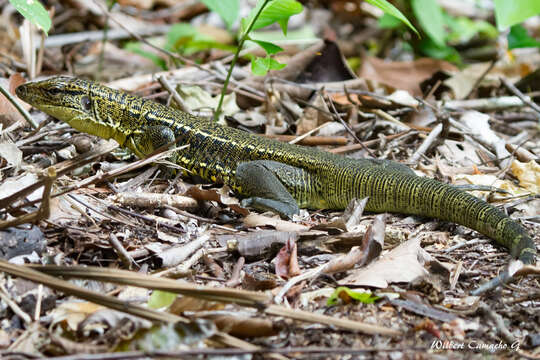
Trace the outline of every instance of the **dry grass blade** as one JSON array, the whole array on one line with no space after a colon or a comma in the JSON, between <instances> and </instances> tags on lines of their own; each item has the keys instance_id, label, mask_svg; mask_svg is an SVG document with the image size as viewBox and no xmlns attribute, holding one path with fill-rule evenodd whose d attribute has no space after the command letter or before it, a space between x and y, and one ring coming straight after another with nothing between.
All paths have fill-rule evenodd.
<instances>
[{"instance_id":1,"label":"dry grass blade","mask_svg":"<svg viewBox=\"0 0 540 360\"><path fill-rule=\"evenodd\" d=\"M369 324L342 318L338 318L296 309L291 309L276 305L269 305L265 310L266 314L286 317L301 321L307 322L324 324L330 326L334 326L353 331L357 331L369 334L376 334L390 336L399 336L403 334L400 331L377 325Z\"/></svg>"},{"instance_id":2,"label":"dry grass blade","mask_svg":"<svg viewBox=\"0 0 540 360\"><path fill-rule=\"evenodd\" d=\"M105 295L84 289L67 281L56 278L33 269L31 267L12 264L4 260L0 260L0 270L11 275L20 277L49 287L67 294L81 298L106 307L154 321L175 322L188 322L188 320L172 314L160 312L145 308L137 305L129 304L114 297Z\"/></svg>"},{"instance_id":3,"label":"dry grass blade","mask_svg":"<svg viewBox=\"0 0 540 360\"><path fill-rule=\"evenodd\" d=\"M156 311L119 300L114 297L105 295L84 289L71 283L40 272L35 270L30 267L12 264L4 260L0 260L0 271L32 281L62 292L115 310L144 318L152 321L173 322L190 322L187 319L170 313ZM252 350L259 348L251 344L224 333L218 332L211 338L215 341L226 346Z\"/></svg>"},{"instance_id":4,"label":"dry grass blade","mask_svg":"<svg viewBox=\"0 0 540 360\"><path fill-rule=\"evenodd\" d=\"M158 278L122 270L87 267L43 266L37 266L33 265L32 268L55 276L63 276L105 281L126 285L166 291L207 300L227 302L233 302L241 305L262 308L269 315L283 316L297 320L334 326L353 331L358 331L369 334L377 334L391 336L401 335L400 331L395 330L384 327L346 319L341 319L300 310L296 309L290 309L277 305L268 305L270 297L262 293L242 290L223 288L215 288L204 286L181 283L175 280Z\"/></svg>"},{"instance_id":5,"label":"dry grass blade","mask_svg":"<svg viewBox=\"0 0 540 360\"><path fill-rule=\"evenodd\" d=\"M50 275L110 282L118 284L141 287L150 289L166 291L208 300L226 302L231 302L247 306L257 307L270 301L270 297L262 293L250 291L226 288L216 288L180 282L175 280L140 274L128 271L115 269L109 269L94 267L70 266L42 266L32 265L31 267L37 271Z\"/></svg>"}]
</instances>

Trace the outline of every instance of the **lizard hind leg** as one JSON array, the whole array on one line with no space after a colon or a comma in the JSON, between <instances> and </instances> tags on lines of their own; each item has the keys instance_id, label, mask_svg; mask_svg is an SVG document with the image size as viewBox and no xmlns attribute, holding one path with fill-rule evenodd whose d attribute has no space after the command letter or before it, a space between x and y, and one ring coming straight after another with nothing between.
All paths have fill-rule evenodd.
<instances>
[{"instance_id":1,"label":"lizard hind leg","mask_svg":"<svg viewBox=\"0 0 540 360\"><path fill-rule=\"evenodd\" d=\"M298 169L292 166L268 160L258 160L241 163L237 166L236 173L236 186L241 189L241 194L248 197L242 200L242 206L249 206L261 211L272 211L286 218L291 218L300 211L297 202L283 184L283 176L297 171Z\"/></svg>"}]
</instances>

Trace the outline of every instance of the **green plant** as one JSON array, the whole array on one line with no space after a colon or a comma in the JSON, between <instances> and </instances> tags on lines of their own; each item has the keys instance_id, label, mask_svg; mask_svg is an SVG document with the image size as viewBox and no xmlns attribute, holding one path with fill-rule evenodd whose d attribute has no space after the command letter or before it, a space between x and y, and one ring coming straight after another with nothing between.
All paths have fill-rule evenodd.
<instances>
[{"instance_id":1,"label":"green plant","mask_svg":"<svg viewBox=\"0 0 540 360\"><path fill-rule=\"evenodd\" d=\"M46 35L50 29L51 25L51 20L48 13L39 1L35 0L10 0L10 2L16 9L16 10L32 23L42 30Z\"/></svg>"},{"instance_id":2,"label":"green plant","mask_svg":"<svg viewBox=\"0 0 540 360\"><path fill-rule=\"evenodd\" d=\"M298 2L294 0L260 0L254 9L252 10L247 18L242 19L238 39L238 46L230 65L225 79L220 98L215 114L215 120L219 117L223 100L225 96L233 69L238 59L240 53L246 41L251 40L255 42L265 50L267 54L266 58L254 57L251 58L252 70L256 75L265 75L269 70L280 69L286 66L273 59L271 56L283 50L282 48L270 42L251 39L250 36L251 31L265 27L274 23L278 23L286 36L288 20L291 16L300 13L303 9L302 5ZM237 15L233 16L218 12L223 19L227 17L236 19ZM227 7L220 8L228 11ZM237 0L228 0L232 2Z\"/></svg>"},{"instance_id":3,"label":"green plant","mask_svg":"<svg viewBox=\"0 0 540 360\"><path fill-rule=\"evenodd\" d=\"M379 297L367 292L359 292L352 290L347 287L338 287L330 296L327 301L327 306L332 306L338 304L339 299L347 299L347 300L351 299L365 304L369 304L373 303L381 297Z\"/></svg>"},{"instance_id":4,"label":"green plant","mask_svg":"<svg viewBox=\"0 0 540 360\"><path fill-rule=\"evenodd\" d=\"M510 48L530 46L536 46L537 42L526 34L525 30L517 24L532 16L540 13L540 0L518 0L514 1L494 0L496 24L497 28L487 22L479 20L472 20L465 17L453 17L444 12L436 0L411 0L410 5L415 18L426 36L419 44L419 50L430 57L441 58L458 63L460 62L460 56L452 44L469 41L473 36L479 35L489 38L494 38L498 36L500 31L512 26L508 39ZM393 28L404 27L400 23L384 15L378 23L383 28Z\"/></svg>"}]
</instances>

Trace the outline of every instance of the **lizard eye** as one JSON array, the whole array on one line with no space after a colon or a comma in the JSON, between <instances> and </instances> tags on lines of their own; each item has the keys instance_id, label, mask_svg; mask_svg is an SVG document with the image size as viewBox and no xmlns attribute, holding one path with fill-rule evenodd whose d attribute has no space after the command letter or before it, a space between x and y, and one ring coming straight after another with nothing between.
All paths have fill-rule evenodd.
<instances>
[{"instance_id":1,"label":"lizard eye","mask_svg":"<svg viewBox=\"0 0 540 360\"><path fill-rule=\"evenodd\" d=\"M91 102L88 96L83 96L81 99L81 104L84 110L89 111L91 108Z\"/></svg>"},{"instance_id":2,"label":"lizard eye","mask_svg":"<svg viewBox=\"0 0 540 360\"><path fill-rule=\"evenodd\" d=\"M57 95L59 94L61 90L59 88L55 87L48 89L50 95L51 93L51 95L55 96L53 95Z\"/></svg>"}]
</instances>

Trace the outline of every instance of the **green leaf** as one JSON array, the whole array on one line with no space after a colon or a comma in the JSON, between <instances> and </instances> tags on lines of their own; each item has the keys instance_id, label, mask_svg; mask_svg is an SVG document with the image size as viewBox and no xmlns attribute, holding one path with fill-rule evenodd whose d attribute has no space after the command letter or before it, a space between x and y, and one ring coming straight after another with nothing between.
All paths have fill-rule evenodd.
<instances>
[{"instance_id":1,"label":"green leaf","mask_svg":"<svg viewBox=\"0 0 540 360\"><path fill-rule=\"evenodd\" d=\"M520 25L512 26L508 35L508 45L509 49L519 48L536 47L540 47L540 42L533 38L529 36L526 29Z\"/></svg>"},{"instance_id":2,"label":"green leaf","mask_svg":"<svg viewBox=\"0 0 540 360\"><path fill-rule=\"evenodd\" d=\"M268 55L272 55L282 51L284 49L270 42L259 40L255 40L250 38L250 40L256 43L264 49Z\"/></svg>"},{"instance_id":3,"label":"green leaf","mask_svg":"<svg viewBox=\"0 0 540 360\"><path fill-rule=\"evenodd\" d=\"M271 0L263 9L253 25L252 30L263 28L276 22L279 24L284 34L287 34L287 24L290 17L303 11L303 7L302 4L295 0ZM265 0L259 0L257 6L253 9L248 17L242 20L242 32L246 32L251 22L265 2Z\"/></svg>"},{"instance_id":4,"label":"green leaf","mask_svg":"<svg viewBox=\"0 0 540 360\"><path fill-rule=\"evenodd\" d=\"M152 291L152 293L148 301L148 307L152 309L158 309L170 306L174 301L177 297L177 294L159 290Z\"/></svg>"},{"instance_id":5,"label":"green leaf","mask_svg":"<svg viewBox=\"0 0 540 360\"><path fill-rule=\"evenodd\" d=\"M251 61L251 69L253 74L259 76L263 76L267 74L271 70L279 70L284 68L287 64L282 64L272 58L268 57L263 58L259 57L254 57Z\"/></svg>"},{"instance_id":6,"label":"green leaf","mask_svg":"<svg viewBox=\"0 0 540 360\"><path fill-rule=\"evenodd\" d=\"M124 45L124 49L125 49L134 53L140 55L149 59L156 65L162 69L165 70L167 69L166 61L162 58L154 53L147 51L143 50L142 47L142 43L138 42L129 42Z\"/></svg>"},{"instance_id":7,"label":"green leaf","mask_svg":"<svg viewBox=\"0 0 540 360\"><path fill-rule=\"evenodd\" d=\"M221 18L225 21L228 27L231 28L238 16L239 12L239 0L201 0L209 9L219 14Z\"/></svg>"},{"instance_id":8,"label":"green leaf","mask_svg":"<svg viewBox=\"0 0 540 360\"><path fill-rule=\"evenodd\" d=\"M442 10L436 0L412 0L411 3L413 11L421 26L428 36L432 40L439 46L441 47L445 46L446 33L443 24L444 20Z\"/></svg>"},{"instance_id":9,"label":"green leaf","mask_svg":"<svg viewBox=\"0 0 540 360\"><path fill-rule=\"evenodd\" d=\"M450 46L442 46L437 45L434 41L429 38L426 38L420 42L419 47L420 51L429 57L439 59L443 59L450 62L457 64L461 64L461 58L459 54L456 49Z\"/></svg>"},{"instance_id":10,"label":"green leaf","mask_svg":"<svg viewBox=\"0 0 540 360\"><path fill-rule=\"evenodd\" d=\"M346 287L338 287L327 300L327 306L331 306L336 305L339 301L341 292L345 292L347 296L357 301L361 302L365 304L370 304L374 302L380 298L380 297L371 294L366 292L357 292L350 289Z\"/></svg>"},{"instance_id":11,"label":"green leaf","mask_svg":"<svg viewBox=\"0 0 540 360\"><path fill-rule=\"evenodd\" d=\"M403 25L403 22L399 19L393 16L386 13L383 16L378 19L378 24L379 28L384 29L395 29Z\"/></svg>"},{"instance_id":12,"label":"green leaf","mask_svg":"<svg viewBox=\"0 0 540 360\"><path fill-rule=\"evenodd\" d=\"M400 20L404 23L419 36L419 34L415 27L411 24L409 20L394 6L385 0L365 0L369 3L381 9L385 13L395 17Z\"/></svg>"},{"instance_id":13,"label":"green leaf","mask_svg":"<svg viewBox=\"0 0 540 360\"><path fill-rule=\"evenodd\" d=\"M536 0L494 0L495 6L495 16L498 29L503 30L510 26L517 24L535 15L540 14L540 1Z\"/></svg>"},{"instance_id":14,"label":"green leaf","mask_svg":"<svg viewBox=\"0 0 540 360\"><path fill-rule=\"evenodd\" d=\"M447 14L444 14L444 23L450 31L446 38L447 43L465 43L471 40L474 36L479 35L492 39L497 37L499 33L495 27L487 22L482 20L472 20L468 18L460 16L461 17L453 17Z\"/></svg>"},{"instance_id":15,"label":"green leaf","mask_svg":"<svg viewBox=\"0 0 540 360\"><path fill-rule=\"evenodd\" d=\"M50 29L51 25L51 20L48 13L39 1L35 0L10 0L11 3L16 9L21 14L32 23L42 30L47 35Z\"/></svg>"}]
</instances>

